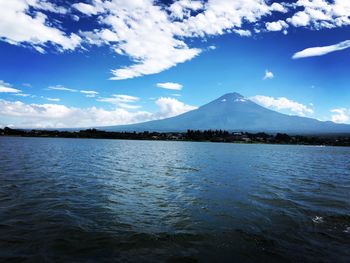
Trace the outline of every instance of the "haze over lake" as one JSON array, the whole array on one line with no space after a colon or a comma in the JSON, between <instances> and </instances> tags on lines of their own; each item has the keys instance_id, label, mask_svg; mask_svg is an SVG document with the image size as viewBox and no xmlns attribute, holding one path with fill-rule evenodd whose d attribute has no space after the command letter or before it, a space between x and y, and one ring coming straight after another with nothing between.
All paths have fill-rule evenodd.
<instances>
[{"instance_id":1,"label":"haze over lake","mask_svg":"<svg viewBox=\"0 0 350 263\"><path fill-rule=\"evenodd\" d=\"M0 261L74 261L78 262L109 261L189 261L302 262L348 262L350 255L350 148L334 147L177 142L35 138L0 137Z\"/></svg>"}]
</instances>

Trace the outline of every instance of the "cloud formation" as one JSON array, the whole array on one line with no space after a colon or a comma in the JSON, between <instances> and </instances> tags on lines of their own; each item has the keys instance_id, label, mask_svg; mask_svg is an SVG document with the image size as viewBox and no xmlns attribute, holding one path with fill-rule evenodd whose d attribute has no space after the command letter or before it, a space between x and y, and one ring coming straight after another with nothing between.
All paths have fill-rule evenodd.
<instances>
[{"instance_id":1,"label":"cloud formation","mask_svg":"<svg viewBox=\"0 0 350 263\"><path fill-rule=\"evenodd\" d=\"M269 79L273 79L274 77L274 75L272 71L267 70L266 69L265 74L263 78L263 80Z\"/></svg>"},{"instance_id":2,"label":"cloud formation","mask_svg":"<svg viewBox=\"0 0 350 263\"><path fill-rule=\"evenodd\" d=\"M49 101L55 102L59 102L61 100L58 98L45 98Z\"/></svg>"},{"instance_id":3,"label":"cloud formation","mask_svg":"<svg viewBox=\"0 0 350 263\"><path fill-rule=\"evenodd\" d=\"M279 111L282 110L287 110L294 114L296 114L300 116L304 116L309 115L314 113L313 109L312 109L307 106L295 101L291 100L287 98L283 97L276 98L267 96L259 95L258 95L248 98L264 107Z\"/></svg>"},{"instance_id":4,"label":"cloud formation","mask_svg":"<svg viewBox=\"0 0 350 263\"><path fill-rule=\"evenodd\" d=\"M348 123L350 120L350 109L342 108L335 108L337 109L333 109L330 111L334 114L331 116L331 120L334 122L339 123Z\"/></svg>"},{"instance_id":5,"label":"cloud formation","mask_svg":"<svg viewBox=\"0 0 350 263\"><path fill-rule=\"evenodd\" d=\"M332 52L343 50L349 48L350 48L350 40L347 40L336 44L322 47L313 47L305 49L301 51L295 53L292 58L295 59L310 57L316 56L320 56L325 55Z\"/></svg>"},{"instance_id":6,"label":"cloud formation","mask_svg":"<svg viewBox=\"0 0 350 263\"><path fill-rule=\"evenodd\" d=\"M161 118L166 118L175 116L192 110L197 109L197 107L189 105L187 105L184 103L174 98L166 97L162 97L158 99L154 102L158 105L159 109L160 109L158 113L156 113L157 117L163 119Z\"/></svg>"},{"instance_id":7,"label":"cloud formation","mask_svg":"<svg viewBox=\"0 0 350 263\"><path fill-rule=\"evenodd\" d=\"M85 96L89 98L93 98L97 96L99 93L99 92L91 90L80 90L80 93L85 94Z\"/></svg>"},{"instance_id":8,"label":"cloud formation","mask_svg":"<svg viewBox=\"0 0 350 263\"><path fill-rule=\"evenodd\" d=\"M70 92L79 92L85 95L86 97L91 98L95 98L99 93L99 92L92 90L81 90L69 88L67 88L61 85L57 85L53 86L50 86L46 89L51 90L65 91Z\"/></svg>"},{"instance_id":9,"label":"cloud formation","mask_svg":"<svg viewBox=\"0 0 350 263\"><path fill-rule=\"evenodd\" d=\"M48 89L51 90L67 91L70 92L76 92L79 90L63 87L65 86L59 85L55 85L57 86L49 86Z\"/></svg>"},{"instance_id":10,"label":"cloud formation","mask_svg":"<svg viewBox=\"0 0 350 263\"><path fill-rule=\"evenodd\" d=\"M80 90L81 93L91 95L96 95L99 93L97 91L87 90Z\"/></svg>"},{"instance_id":11,"label":"cloud formation","mask_svg":"<svg viewBox=\"0 0 350 263\"><path fill-rule=\"evenodd\" d=\"M141 108L141 106L133 104L134 103L140 100L140 98L138 97L127 95L119 95L115 94L110 97L106 98L101 98L95 99L100 102L104 102L109 103L115 105L120 108L129 109L136 109Z\"/></svg>"},{"instance_id":12,"label":"cloud formation","mask_svg":"<svg viewBox=\"0 0 350 263\"><path fill-rule=\"evenodd\" d=\"M287 29L294 27L302 27L314 30L341 27L350 25L350 1L344 0L293 0L280 3L263 0L176 0L169 3L151 0L93 0L76 2L70 7L62 1L55 4L46 0L0 0L0 40L15 45L31 46L39 52L44 53L52 46L61 51L71 51L81 47L88 51L89 45L108 46L117 54L129 57L131 63L111 70L113 80L123 80L158 73L195 58L202 53L202 49L194 46L193 38L205 41L208 37L232 33L247 37L263 32L280 31L287 34ZM63 13L66 19L77 21L83 18L90 22L91 29L75 27L72 32L62 27ZM340 46L332 47L338 50L344 49L344 44L339 42ZM294 56L299 57L315 50L309 50ZM329 51L322 49L315 53L324 53ZM275 16L279 19L274 21Z\"/></svg>"},{"instance_id":13,"label":"cloud formation","mask_svg":"<svg viewBox=\"0 0 350 263\"><path fill-rule=\"evenodd\" d=\"M160 88L174 90L182 90L183 86L182 84L170 82L166 82L164 83L157 83L156 86Z\"/></svg>"},{"instance_id":14,"label":"cloud formation","mask_svg":"<svg viewBox=\"0 0 350 263\"><path fill-rule=\"evenodd\" d=\"M336 0L332 1L322 0L298 0L297 2L292 4L295 10L300 10L295 13L290 17L285 20L294 27L309 27L318 30L324 28L334 28L339 27L346 26L350 25L350 20L349 16L350 12L350 2L346 0Z\"/></svg>"},{"instance_id":15,"label":"cloud formation","mask_svg":"<svg viewBox=\"0 0 350 263\"><path fill-rule=\"evenodd\" d=\"M128 111L126 108L120 107L110 110L94 107L85 108L69 107L64 105L54 104L28 104L18 101L13 102L0 99L0 116L3 120L11 119L12 123L2 123L3 126L7 126L25 128L62 128L67 127L72 128L93 127L115 125L135 123L165 118L174 116L196 108L196 107L185 104L173 98L162 97L154 101L159 109L153 113L139 110L135 111ZM119 98L125 98L125 101L135 101L132 96L125 95Z\"/></svg>"},{"instance_id":16,"label":"cloud formation","mask_svg":"<svg viewBox=\"0 0 350 263\"><path fill-rule=\"evenodd\" d=\"M82 40L77 34L67 34L50 23L47 15L43 11L63 14L67 12L65 8L57 6L55 4L42 0L0 0L0 39L11 44L20 45L30 45L40 52L45 53L45 47L49 44L56 46L59 51L69 50L73 50L79 46ZM36 10L31 13L30 9Z\"/></svg>"},{"instance_id":17,"label":"cloud formation","mask_svg":"<svg viewBox=\"0 0 350 263\"><path fill-rule=\"evenodd\" d=\"M21 90L13 88L10 84L5 82L2 80L0 80L0 93L18 93L22 92Z\"/></svg>"},{"instance_id":18,"label":"cloud formation","mask_svg":"<svg viewBox=\"0 0 350 263\"><path fill-rule=\"evenodd\" d=\"M282 20L278 20L278 21L271 22L267 22L265 25L267 30L270 31L280 31L289 27L289 26L286 22Z\"/></svg>"}]
</instances>

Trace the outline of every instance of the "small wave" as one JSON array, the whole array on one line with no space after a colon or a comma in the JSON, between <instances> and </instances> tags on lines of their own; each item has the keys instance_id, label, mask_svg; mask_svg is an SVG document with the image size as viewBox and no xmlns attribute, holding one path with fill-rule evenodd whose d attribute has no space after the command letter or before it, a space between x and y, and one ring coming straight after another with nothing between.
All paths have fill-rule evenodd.
<instances>
[{"instance_id":1,"label":"small wave","mask_svg":"<svg viewBox=\"0 0 350 263\"><path fill-rule=\"evenodd\" d=\"M199 169L190 167L172 167L172 169L180 170L191 171L197 172L200 171Z\"/></svg>"},{"instance_id":2,"label":"small wave","mask_svg":"<svg viewBox=\"0 0 350 263\"><path fill-rule=\"evenodd\" d=\"M317 224L319 223L323 223L324 221L323 217L319 216L314 216L316 217L312 218L312 221Z\"/></svg>"}]
</instances>

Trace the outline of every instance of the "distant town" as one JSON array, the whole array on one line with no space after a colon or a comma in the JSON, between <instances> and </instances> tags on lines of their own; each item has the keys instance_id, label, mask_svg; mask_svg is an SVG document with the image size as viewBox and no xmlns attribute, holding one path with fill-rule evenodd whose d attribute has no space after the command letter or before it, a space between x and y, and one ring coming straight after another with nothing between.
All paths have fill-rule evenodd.
<instances>
[{"instance_id":1,"label":"distant town","mask_svg":"<svg viewBox=\"0 0 350 263\"><path fill-rule=\"evenodd\" d=\"M262 132L257 133L241 132L232 132L221 130L206 130L202 131L198 130L187 130L187 132L150 132L146 131L142 132L113 132L94 129L89 129L77 131L42 130L34 130L14 129L6 127L4 129L0 129L0 136L36 137L70 138L112 139L137 140L150 140L173 141L192 141L211 142L234 143L256 143L279 144L312 145L345 146L350 146L350 134L344 135L290 135L283 133L270 134Z\"/></svg>"}]
</instances>

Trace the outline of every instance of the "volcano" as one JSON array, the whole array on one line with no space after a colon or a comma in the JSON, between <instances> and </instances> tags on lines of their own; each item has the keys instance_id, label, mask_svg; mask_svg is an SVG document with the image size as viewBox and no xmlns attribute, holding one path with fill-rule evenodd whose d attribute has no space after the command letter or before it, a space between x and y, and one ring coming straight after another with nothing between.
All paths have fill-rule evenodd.
<instances>
[{"instance_id":1,"label":"volcano","mask_svg":"<svg viewBox=\"0 0 350 263\"><path fill-rule=\"evenodd\" d=\"M265 132L271 133L282 132L294 134L345 134L350 133L350 125L344 124L339 124L329 121L325 122L310 118L286 115L266 108L259 105L237 93L228 93L211 102L204 105L196 109L174 117L134 124L105 127L99 129L111 131L137 131L180 132L188 130L199 130L220 129L230 131Z\"/></svg>"}]
</instances>

